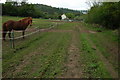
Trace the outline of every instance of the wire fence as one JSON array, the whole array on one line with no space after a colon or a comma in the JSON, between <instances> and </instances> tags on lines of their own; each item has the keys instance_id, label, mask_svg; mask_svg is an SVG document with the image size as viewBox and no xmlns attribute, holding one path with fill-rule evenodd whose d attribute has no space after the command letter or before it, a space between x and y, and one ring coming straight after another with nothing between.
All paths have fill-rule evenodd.
<instances>
[{"instance_id":1,"label":"wire fence","mask_svg":"<svg viewBox=\"0 0 120 80\"><path fill-rule=\"evenodd\" d=\"M52 26L48 28L42 29L36 28L37 30L33 32L29 33L25 35L24 36L25 37L29 36L38 32L43 32L51 29L55 27L55 25ZM14 37L14 40L17 39L23 38L23 36L19 36L18 37ZM13 38L5 38L9 40ZM31 31L27 31L25 32L29 32ZM17 30L16 32L18 32ZM0 39L2 39L1 37ZM56 25L57 25L57 24L56 23ZM20 32L20 31L19 30L19 32Z\"/></svg>"}]
</instances>

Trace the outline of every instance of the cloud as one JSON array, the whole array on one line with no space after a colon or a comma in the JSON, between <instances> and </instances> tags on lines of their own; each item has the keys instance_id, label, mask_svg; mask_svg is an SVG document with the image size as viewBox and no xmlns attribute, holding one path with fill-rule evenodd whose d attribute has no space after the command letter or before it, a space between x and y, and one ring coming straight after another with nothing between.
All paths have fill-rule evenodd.
<instances>
[{"instance_id":1,"label":"cloud","mask_svg":"<svg viewBox=\"0 0 120 80\"><path fill-rule=\"evenodd\" d=\"M28 2L33 3L37 3L49 5L55 7L59 7L72 9L77 10L85 10L89 9L89 7L86 3L85 4L86 0L38 0L40 1L36 0L28 0Z\"/></svg>"},{"instance_id":2,"label":"cloud","mask_svg":"<svg viewBox=\"0 0 120 80\"><path fill-rule=\"evenodd\" d=\"M44 4L55 7L66 8L77 10L85 10L89 9L89 7L86 3L86 0L28 0L27 2L31 3L35 3ZM3 3L7 0L1 0L0 3L2 2Z\"/></svg>"},{"instance_id":3,"label":"cloud","mask_svg":"<svg viewBox=\"0 0 120 80\"><path fill-rule=\"evenodd\" d=\"M3 3L7 0L0 0L0 3Z\"/></svg>"}]
</instances>

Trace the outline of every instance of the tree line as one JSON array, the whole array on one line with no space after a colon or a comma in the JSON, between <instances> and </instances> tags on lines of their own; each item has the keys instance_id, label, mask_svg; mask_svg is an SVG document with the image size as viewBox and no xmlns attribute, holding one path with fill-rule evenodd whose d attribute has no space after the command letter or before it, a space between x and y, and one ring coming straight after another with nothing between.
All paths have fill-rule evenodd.
<instances>
[{"instance_id":1,"label":"tree line","mask_svg":"<svg viewBox=\"0 0 120 80\"><path fill-rule=\"evenodd\" d=\"M102 25L103 27L111 29L116 29L120 27L120 2L102 2L104 3L99 3L93 4L93 8L92 6L88 13L84 18L85 18L85 22L89 23Z\"/></svg>"},{"instance_id":2,"label":"tree line","mask_svg":"<svg viewBox=\"0 0 120 80\"><path fill-rule=\"evenodd\" d=\"M66 14L68 18L73 19L74 19L79 16L81 15L80 11L73 10L62 8L57 8L41 4L28 4L27 2L23 2L19 3L15 1L10 1L12 2L7 2L4 4L2 4L2 15L14 16L18 16L25 17L29 16L37 18L41 18L50 19L48 18L55 19L61 19L61 15L64 14Z\"/></svg>"}]
</instances>

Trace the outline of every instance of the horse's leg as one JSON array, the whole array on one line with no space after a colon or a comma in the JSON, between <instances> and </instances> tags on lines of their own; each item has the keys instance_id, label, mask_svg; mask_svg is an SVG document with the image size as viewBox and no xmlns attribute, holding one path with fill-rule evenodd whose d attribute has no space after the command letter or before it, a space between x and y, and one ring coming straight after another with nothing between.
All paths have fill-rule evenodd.
<instances>
[{"instance_id":1,"label":"horse's leg","mask_svg":"<svg viewBox=\"0 0 120 80\"><path fill-rule=\"evenodd\" d=\"M3 35L3 39L5 42L5 36L6 38L7 31L3 31L2 35L3 33L2 37Z\"/></svg>"},{"instance_id":2,"label":"horse's leg","mask_svg":"<svg viewBox=\"0 0 120 80\"><path fill-rule=\"evenodd\" d=\"M8 35L11 40L11 31L9 31Z\"/></svg>"},{"instance_id":3,"label":"horse's leg","mask_svg":"<svg viewBox=\"0 0 120 80\"><path fill-rule=\"evenodd\" d=\"M23 40L24 38L25 30L23 30L22 34L23 36Z\"/></svg>"}]
</instances>

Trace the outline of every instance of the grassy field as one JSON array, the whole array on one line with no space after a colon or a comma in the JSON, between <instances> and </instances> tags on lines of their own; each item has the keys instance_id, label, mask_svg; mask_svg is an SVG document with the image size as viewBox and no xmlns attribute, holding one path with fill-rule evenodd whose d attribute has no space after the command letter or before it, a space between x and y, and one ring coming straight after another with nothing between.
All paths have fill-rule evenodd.
<instances>
[{"instance_id":1,"label":"grassy field","mask_svg":"<svg viewBox=\"0 0 120 80\"><path fill-rule=\"evenodd\" d=\"M3 70L3 77L6 78L117 78L118 76L117 71L118 73L118 46L117 46L119 41L118 40L117 30L113 31L111 30L107 30L102 28L98 28L90 24L88 24L81 22L64 22L52 20L38 19L33 19L33 26L27 28L30 29L34 30L32 32L35 30L42 29L46 29L52 26L54 26L55 27L51 29L46 31L36 33L29 36L25 37L25 39L19 39L15 40L15 49L11 48L9 40L3 42L2 47L3 45L3 52L2 56L3 60L3 66L2 64ZM14 20L18 20L23 18L17 17L3 16L3 22L4 22L11 19ZM15 32L15 37L21 35L20 31L19 33ZM97 32L97 30L102 30L102 32ZM26 34L30 33L30 32L26 32Z\"/></svg>"}]
</instances>

